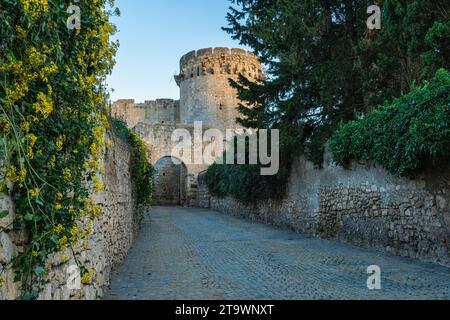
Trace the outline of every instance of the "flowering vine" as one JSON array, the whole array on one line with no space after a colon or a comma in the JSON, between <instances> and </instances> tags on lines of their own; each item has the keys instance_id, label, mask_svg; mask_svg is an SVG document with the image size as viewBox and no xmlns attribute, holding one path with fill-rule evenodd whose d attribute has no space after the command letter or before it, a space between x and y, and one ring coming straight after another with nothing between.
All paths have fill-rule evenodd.
<instances>
[{"instance_id":1,"label":"flowering vine","mask_svg":"<svg viewBox=\"0 0 450 320\"><path fill-rule=\"evenodd\" d=\"M14 228L23 228L29 233L30 243L12 262L16 272L16 280L21 282L23 298L32 299L38 296L42 277L49 271L46 260L53 253L72 248L76 243L83 242L92 231L92 224L82 225L78 222L84 217L93 219L101 214L101 209L90 200L93 193L104 188L99 175L105 169L100 167L100 159L110 142L106 140L105 134L109 126L105 104L106 90L103 82L112 69L118 44L109 39L116 29L108 20L113 13L114 0L80 0L77 4L83 12L83 27L76 30L69 30L66 25L66 7L69 3L63 0L20 0L3 2L0 6L0 103L0 155L6 162L5 176L1 178L0 192L9 193L15 203L17 217L14 223ZM92 271L84 270L84 278L90 278Z\"/></svg>"}]
</instances>

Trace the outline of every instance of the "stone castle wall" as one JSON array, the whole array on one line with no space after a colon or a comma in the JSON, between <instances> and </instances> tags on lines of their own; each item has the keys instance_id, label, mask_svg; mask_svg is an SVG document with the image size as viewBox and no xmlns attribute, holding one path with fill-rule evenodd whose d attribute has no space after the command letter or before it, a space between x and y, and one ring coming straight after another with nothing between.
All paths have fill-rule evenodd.
<instances>
[{"instance_id":1,"label":"stone castle wall","mask_svg":"<svg viewBox=\"0 0 450 320\"><path fill-rule=\"evenodd\" d=\"M109 137L114 143L103 162L106 170L101 179L106 188L94 196L93 200L102 210L103 214L93 221L93 232L87 239L87 243L81 242L74 246L76 259L89 270L93 270L91 283L83 284L80 290L68 290L67 285L69 267L76 265L74 256L70 250L52 255L47 261L48 274L45 278L45 283L39 299L47 300L96 299L103 297L104 288L108 285L112 269L122 263L137 236L140 216L135 208L131 190L130 165L130 151L128 145L113 135ZM26 231L14 231L11 224L14 219L14 209L8 196L0 194L0 210L10 210L10 215L0 221L1 230L0 235L0 268L5 267L17 253L23 251L28 242ZM19 284L14 282L14 272L9 266L0 277L6 281L0 289L0 300L6 299L10 300L18 298L20 294ZM80 225L86 225L87 221L79 221ZM69 257L64 263L63 256Z\"/></svg>"},{"instance_id":2,"label":"stone castle wall","mask_svg":"<svg viewBox=\"0 0 450 320\"><path fill-rule=\"evenodd\" d=\"M239 115L236 108L239 104L236 90L231 87L229 83L229 79L238 80L239 73L253 80L258 81L263 78L262 68L257 56L251 53L241 49L215 48L208 48L190 52L182 57L180 63L180 74L175 78L180 88L180 121L184 124L190 124L196 121L202 121L204 125L216 129L223 130L236 127L236 119Z\"/></svg>"},{"instance_id":3,"label":"stone castle wall","mask_svg":"<svg viewBox=\"0 0 450 320\"><path fill-rule=\"evenodd\" d=\"M126 122L129 128L134 128L137 124L145 119L146 112L140 105L135 103L135 100L131 99L125 100L119 100L114 103L111 107L111 115L116 118L120 118Z\"/></svg>"},{"instance_id":4,"label":"stone castle wall","mask_svg":"<svg viewBox=\"0 0 450 320\"><path fill-rule=\"evenodd\" d=\"M230 86L229 79L237 80L240 74L258 82L264 78L261 65L258 57L252 53L241 49L215 48L208 48L190 52L182 57L180 61L180 73L175 79L180 88L180 101L168 99L161 99L136 104L134 100L120 100L114 103L111 108L111 115L126 121L129 128L134 130L146 143L151 155L150 162L160 171L155 174L155 202L161 204L178 204L180 198L182 205L197 201L197 178L199 173L207 169L207 165L194 165L187 162L182 167L164 165L165 158L172 156L172 151L179 141L172 141L172 134L177 129L185 129L193 136L194 122L202 122L203 130L218 129L225 135L225 130L239 128L236 119L239 115L237 108L239 104L236 90ZM182 175L177 180L181 181L179 185L172 182L178 175ZM190 153L194 157L195 150ZM170 184L179 187L169 187Z\"/></svg>"},{"instance_id":5,"label":"stone castle wall","mask_svg":"<svg viewBox=\"0 0 450 320\"><path fill-rule=\"evenodd\" d=\"M119 100L113 103L111 107L111 114L113 117L123 119L127 124L129 128L133 129L138 123L145 123L149 125L176 125L180 119L180 104L178 100L168 99L160 99L152 101L146 101L143 103L137 103L132 99L127 100Z\"/></svg>"},{"instance_id":6,"label":"stone castle wall","mask_svg":"<svg viewBox=\"0 0 450 320\"><path fill-rule=\"evenodd\" d=\"M431 172L416 180L395 178L381 168L376 168L367 164L354 164L351 170L334 166L328 156L324 169L316 169L312 163L302 158L295 163L290 179L287 196L281 201L263 201L255 205L245 205L230 198L223 199L211 197L201 178L196 206L208 208L289 229L302 233L337 240L357 246L382 250L400 256L428 261L450 266L450 173Z\"/></svg>"}]
</instances>

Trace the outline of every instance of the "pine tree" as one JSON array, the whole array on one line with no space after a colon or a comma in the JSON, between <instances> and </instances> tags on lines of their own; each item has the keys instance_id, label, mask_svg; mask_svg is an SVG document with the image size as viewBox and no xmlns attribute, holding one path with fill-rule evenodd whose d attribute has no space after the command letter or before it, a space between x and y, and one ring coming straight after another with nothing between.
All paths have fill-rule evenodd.
<instances>
[{"instance_id":1,"label":"pine tree","mask_svg":"<svg viewBox=\"0 0 450 320\"><path fill-rule=\"evenodd\" d=\"M260 57L267 70L268 80L261 83L252 83L243 77L238 81L231 81L232 86L238 89L240 99L245 102L239 106L242 116L238 121L245 126L255 128L280 128L284 153L293 154L300 149L318 164L321 164L324 145L340 123L355 119L359 115L370 111L383 102L410 90L413 83L430 79L438 68L449 68L449 5L447 0L430 1L426 0L390 0L378 1L383 11L381 30L368 30L366 24L368 7L373 1L295 0L231 0L232 5L227 16L229 27L223 29L243 44L250 46Z\"/></svg>"}]
</instances>

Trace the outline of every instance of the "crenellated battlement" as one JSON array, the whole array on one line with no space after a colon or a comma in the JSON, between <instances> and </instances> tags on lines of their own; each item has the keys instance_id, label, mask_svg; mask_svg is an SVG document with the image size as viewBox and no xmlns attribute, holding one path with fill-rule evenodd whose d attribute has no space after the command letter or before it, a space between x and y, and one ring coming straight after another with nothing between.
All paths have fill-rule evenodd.
<instances>
[{"instance_id":1,"label":"crenellated battlement","mask_svg":"<svg viewBox=\"0 0 450 320\"><path fill-rule=\"evenodd\" d=\"M208 48L200 49L196 51L192 51L183 56L180 61L180 74L174 77L178 85L185 80L197 77L209 75L228 75L228 77L236 77L241 74L251 79L260 80L264 79L264 77L259 59L254 53L238 48L228 48L219 47L215 48Z\"/></svg>"},{"instance_id":2,"label":"crenellated battlement","mask_svg":"<svg viewBox=\"0 0 450 320\"><path fill-rule=\"evenodd\" d=\"M242 127L235 120L241 116L237 107L243 102L239 100L237 89L230 85L229 79L237 80L240 74L255 82L263 81L264 77L259 59L255 54L242 49L217 47L218 48L207 48L189 52L181 58L179 75L175 77L180 90L180 100L160 99L137 102L133 100L120 100L114 103L111 108L112 115L125 120L129 128L133 129L144 141L149 149L149 156L158 173L154 180L155 197L156 203L190 204L196 198L197 190L196 178L198 173L207 169L207 165L198 164L188 165L182 171L171 165L172 161L164 162L171 159L172 152L181 141L173 141L173 133L177 128L184 132L193 133L196 122L200 122L204 131L211 129L218 130L225 134L227 129L234 129ZM193 155L196 150L191 150Z\"/></svg>"}]
</instances>

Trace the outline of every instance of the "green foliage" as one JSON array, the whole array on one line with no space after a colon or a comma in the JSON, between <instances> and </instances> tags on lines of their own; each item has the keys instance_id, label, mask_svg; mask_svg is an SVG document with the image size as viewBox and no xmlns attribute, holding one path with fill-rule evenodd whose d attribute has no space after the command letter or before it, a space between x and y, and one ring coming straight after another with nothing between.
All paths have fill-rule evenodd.
<instances>
[{"instance_id":1,"label":"green foliage","mask_svg":"<svg viewBox=\"0 0 450 320\"><path fill-rule=\"evenodd\" d=\"M377 164L382 165L394 175L409 177L422 172L429 168L450 169L450 73L442 68L430 82L421 87L414 87L410 92L397 99L378 108L362 119L343 124L330 141L329 145L335 161L338 165L347 165L353 159L371 159Z\"/></svg>"},{"instance_id":2,"label":"green foliage","mask_svg":"<svg viewBox=\"0 0 450 320\"><path fill-rule=\"evenodd\" d=\"M242 44L250 47L261 57L268 79L259 83L252 83L242 75L238 81L230 81L232 86L237 89L240 100L239 110L242 115L237 121L246 128L280 129L282 155L288 168L295 154L303 153L318 166L322 166L325 144L342 123L346 123L370 112L378 106L411 90L414 85L431 79L439 68L449 69L449 19L450 5L447 0L390 0L376 1L382 8L382 30L367 30L366 22L368 18L367 9L374 1L346 0L317 1L267 0L230 0L232 5L227 16L229 26L224 29ZM216 185L229 184L217 180ZM272 188L278 189L280 185L274 184Z\"/></svg>"},{"instance_id":3,"label":"green foliage","mask_svg":"<svg viewBox=\"0 0 450 320\"><path fill-rule=\"evenodd\" d=\"M366 36L359 39L356 48L358 57L356 66L364 78L361 84L369 111L381 104L410 91L414 84L418 84L431 79L439 68L449 69L450 53L450 42L449 21L450 3L445 0L430 1L426 0L385 0L380 2L383 9L382 30L370 33Z\"/></svg>"},{"instance_id":4,"label":"green foliage","mask_svg":"<svg viewBox=\"0 0 450 320\"><path fill-rule=\"evenodd\" d=\"M154 171L153 167L148 160L147 148L142 140L136 133L129 129L123 120L115 118L111 118L110 120L118 136L126 142L128 143L131 148L131 175L134 197L137 204L144 206L151 205L153 190L153 182L152 182Z\"/></svg>"},{"instance_id":5,"label":"green foliage","mask_svg":"<svg viewBox=\"0 0 450 320\"><path fill-rule=\"evenodd\" d=\"M109 126L104 105L106 91L103 82L112 69L117 45L109 40L116 28L108 22L112 12L108 10L108 4L113 6L114 1L106 0L93 1L87 0L78 1L82 14L81 30L68 30L66 23L69 16L66 10L69 2L61 0L3 0L0 5L0 136L5 157L6 175L0 180L8 180L14 187L9 191L16 208L16 227L25 229L30 235L30 242L13 262L17 280L22 283L22 298L35 299L39 293L42 277L49 271L46 263L48 256L56 252L70 250L76 244L87 244L86 237L93 230L77 225L81 217L96 218L102 211L91 200L91 195L104 187L99 178L102 169L99 164L106 147L105 133ZM82 273L86 271L81 264Z\"/></svg>"},{"instance_id":6,"label":"green foliage","mask_svg":"<svg viewBox=\"0 0 450 320\"><path fill-rule=\"evenodd\" d=\"M209 167L204 177L207 186L211 194L217 197L222 197L230 196L243 203L254 203L260 200L275 199L281 199L285 194L287 182L289 175L289 170L292 159L284 157L280 159L280 170L275 176L265 176L261 175L261 171L262 165L258 164L252 165L230 165L226 164L226 152L223 156L222 164L216 163ZM248 156L249 145L247 144L246 153L247 163L249 163Z\"/></svg>"},{"instance_id":7,"label":"green foliage","mask_svg":"<svg viewBox=\"0 0 450 320\"><path fill-rule=\"evenodd\" d=\"M230 196L243 203L254 203L259 200L274 199L279 199L283 196L285 191L286 181L279 181L283 178L287 178L286 175L279 174L275 176L261 176L260 170L260 166L256 165L228 165L214 164L208 168L205 177L205 181L211 194L214 196L224 198L222 197ZM278 189L273 187L278 185Z\"/></svg>"}]
</instances>

